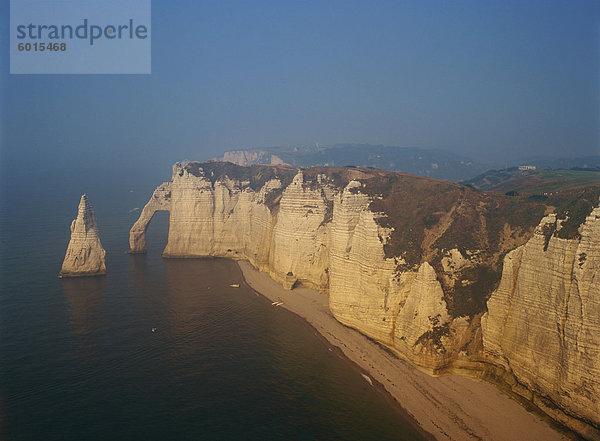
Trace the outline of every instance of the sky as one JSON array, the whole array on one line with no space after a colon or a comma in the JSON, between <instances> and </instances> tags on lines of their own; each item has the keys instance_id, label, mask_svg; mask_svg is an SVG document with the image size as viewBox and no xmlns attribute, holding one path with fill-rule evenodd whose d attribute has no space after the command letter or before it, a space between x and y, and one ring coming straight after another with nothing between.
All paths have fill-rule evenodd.
<instances>
[{"instance_id":1,"label":"sky","mask_svg":"<svg viewBox=\"0 0 600 441\"><path fill-rule=\"evenodd\" d=\"M448 149L472 156L502 158L543 155L574 156L600 154L600 1L509 0L495 1L210 1L152 0L152 73L148 75L10 75L8 50L9 0L0 0L0 38L3 49L0 56L0 166L7 171L33 160L50 169L63 170L73 167L143 167L150 171L169 168L175 160L209 160L226 150L267 146L357 143Z\"/></svg>"}]
</instances>

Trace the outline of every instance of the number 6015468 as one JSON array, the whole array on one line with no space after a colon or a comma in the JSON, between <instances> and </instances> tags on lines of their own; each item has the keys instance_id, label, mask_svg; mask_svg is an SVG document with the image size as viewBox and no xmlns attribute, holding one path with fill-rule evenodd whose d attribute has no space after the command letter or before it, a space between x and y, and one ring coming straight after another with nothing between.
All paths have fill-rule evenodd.
<instances>
[{"instance_id":1,"label":"number 6015468","mask_svg":"<svg viewBox=\"0 0 600 441\"><path fill-rule=\"evenodd\" d=\"M18 43L18 51L27 51L25 52L34 51L38 52L47 51L66 51L67 47L65 42L59 43L32 43L26 42L28 43Z\"/></svg>"}]
</instances>

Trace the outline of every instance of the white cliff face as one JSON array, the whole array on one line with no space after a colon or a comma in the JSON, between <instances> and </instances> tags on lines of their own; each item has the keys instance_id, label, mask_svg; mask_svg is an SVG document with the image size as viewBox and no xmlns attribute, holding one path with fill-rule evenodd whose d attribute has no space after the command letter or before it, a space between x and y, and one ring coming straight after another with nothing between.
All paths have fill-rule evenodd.
<instances>
[{"instance_id":1,"label":"white cliff face","mask_svg":"<svg viewBox=\"0 0 600 441\"><path fill-rule=\"evenodd\" d=\"M369 209L373 197L361 193L362 183L351 180L344 189L337 187L323 175L307 180L300 170L284 189L281 179L264 180L260 188L252 188L249 181L241 181L224 175L217 177L201 168L194 170L176 163L172 181L158 187L129 234L131 251L145 250L145 230L155 210L170 211L169 239L163 255L174 257L196 257L209 256L245 259L289 289L300 283L320 290L328 295L331 312L337 320L380 342L425 371L436 374L453 369L481 369L483 360L502 366L531 391L548 398L566 412L598 425L600 379L600 208L596 208L582 227L580 240L551 238L544 252L545 240L541 224L529 242L506 255L501 283L488 302L488 311L479 323L480 316L453 318L449 313L439 276L433 266L425 260L414 270L401 271L403 259L385 257L384 246L392 231L377 224L379 214ZM439 263L445 275L458 283L463 283L459 271L479 263L477 256L451 249L445 251Z\"/></svg>"},{"instance_id":2,"label":"white cliff face","mask_svg":"<svg viewBox=\"0 0 600 441\"><path fill-rule=\"evenodd\" d=\"M360 187L360 183L352 180L335 200L333 218L331 223L330 282L329 301L331 311L337 319L348 326L354 327L369 336L387 344L393 346L395 319L408 294L414 275L404 275L398 281L395 275L396 265L394 259L385 259L383 245L380 236L387 237L388 233L375 222L375 214L368 210L370 199L367 195L352 190Z\"/></svg>"},{"instance_id":3,"label":"white cliff face","mask_svg":"<svg viewBox=\"0 0 600 441\"><path fill-rule=\"evenodd\" d=\"M304 184L303 174L300 170L291 183L283 192L273 229L269 259L269 269L276 280L283 281L288 275L311 287L322 290L328 288L329 245L328 224L324 221L326 217L328 208L328 201L321 187L314 189L307 188Z\"/></svg>"},{"instance_id":4,"label":"white cliff face","mask_svg":"<svg viewBox=\"0 0 600 441\"><path fill-rule=\"evenodd\" d=\"M95 215L86 195L84 194L81 198L76 219L73 220L70 228L71 232L71 236L60 272L58 277L69 277L102 275L106 274L105 257L105 251L102 246L99 235L97 223Z\"/></svg>"},{"instance_id":5,"label":"white cliff face","mask_svg":"<svg viewBox=\"0 0 600 441\"><path fill-rule=\"evenodd\" d=\"M267 265L272 221L268 208L263 204L265 192L280 185L279 181L269 182L257 193L248 188L241 188L241 183L228 179L215 181L214 187L207 177L194 175L181 167L176 167L171 185L170 220L168 243L164 252L164 256L185 257L214 256L240 258L247 258L260 268Z\"/></svg>"},{"instance_id":6,"label":"white cliff face","mask_svg":"<svg viewBox=\"0 0 600 441\"><path fill-rule=\"evenodd\" d=\"M360 188L360 183L353 180L335 200L333 219L330 226L331 248L329 255L329 268L330 278L329 301L331 311L338 321L354 328L394 349L405 358L431 373L447 366L450 354L445 348L452 349L455 341L450 338L450 325L452 320L448 313L442 288L431 265L425 261L417 271L398 271L398 259L385 257L382 247L391 231L378 225L375 220L377 215L369 210L370 197L352 189ZM460 325L455 331L464 332L463 320L459 319Z\"/></svg>"},{"instance_id":7,"label":"white cliff face","mask_svg":"<svg viewBox=\"0 0 600 441\"><path fill-rule=\"evenodd\" d=\"M517 380L535 394L550 400L554 405L546 403L551 413L553 405L574 416L600 427L600 207L596 207L580 228L581 239L565 239L550 237L545 251L546 238L543 229L544 225L555 222L554 214L544 218L529 241L506 256L500 285L488 301L488 313L481 319L485 353L493 363L500 365L515 376Z\"/></svg>"},{"instance_id":8,"label":"white cliff face","mask_svg":"<svg viewBox=\"0 0 600 441\"><path fill-rule=\"evenodd\" d=\"M420 267L404 305L396 317L395 335L395 346L401 349L403 353L409 354L412 361L429 367L434 370L439 367L443 367L445 356L451 318L448 313L446 303L443 298L443 292L434 270L426 261Z\"/></svg>"}]
</instances>

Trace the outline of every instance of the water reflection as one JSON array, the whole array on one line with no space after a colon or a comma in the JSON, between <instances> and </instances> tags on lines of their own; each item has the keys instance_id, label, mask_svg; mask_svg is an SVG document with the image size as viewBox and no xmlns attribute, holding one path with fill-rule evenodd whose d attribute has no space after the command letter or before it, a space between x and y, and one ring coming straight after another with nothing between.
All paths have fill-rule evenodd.
<instances>
[{"instance_id":1,"label":"water reflection","mask_svg":"<svg viewBox=\"0 0 600 441\"><path fill-rule=\"evenodd\" d=\"M165 304L169 325L178 330L183 337L198 332L198 327L203 328L203 332L211 334L220 334L223 328L231 326L235 329L237 323L244 319L250 307L248 294L243 286L239 288L232 288L230 284L241 284L241 275L235 262L223 259L168 259L164 261L167 285ZM243 328L238 336L243 338L245 333Z\"/></svg>"},{"instance_id":2,"label":"water reflection","mask_svg":"<svg viewBox=\"0 0 600 441\"><path fill-rule=\"evenodd\" d=\"M102 323L102 312L106 289L106 277L82 277L80 278L68 278L62 279L62 285L63 293L68 305L69 311L70 323L74 338L73 340L82 359L89 358L96 352L97 348L96 342L98 331L101 327Z\"/></svg>"},{"instance_id":3,"label":"water reflection","mask_svg":"<svg viewBox=\"0 0 600 441\"><path fill-rule=\"evenodd\" d=\"M164 293L165 312L164 325L168 330L173 343L171 348L174 356L180 359L189 359L195 355L199 355L203 351L213 351L213 346L206 344L223 329L218 317L223 316L219 311L219 301L215 302L211 299L213 295L217 295L216 286L222 284L223 276L223 268L215 265L205 265L209 260L167 259L164 262L166 273L166 280L167 288Z\"/></svg>"},{"instance_id":4,"label":"water reflection","mask_svg":"<svg viewBox=\"0 0 600 441\"><path fill-rule=\"evenodd\" d=\"M101 322L101 312L106 290L106 277L81 277L79 278L66 278L62 279L62 285L63 293L68 303L70 315L70 323L76 335L83 336L88 336L95 332L99 329Z\"/></svg>"},{"instance_id":5,"label":"water reflection","mask_svg":"<svg viewBox=\"0 0 600 441\"><path fill-rule=\"evenodd\" d=\"M148 265L146 255L142 254L130 254L129 257L129 277L133 287L136 290L142 290L147 282L147 273Z\"/></svg>"}]
</instances>

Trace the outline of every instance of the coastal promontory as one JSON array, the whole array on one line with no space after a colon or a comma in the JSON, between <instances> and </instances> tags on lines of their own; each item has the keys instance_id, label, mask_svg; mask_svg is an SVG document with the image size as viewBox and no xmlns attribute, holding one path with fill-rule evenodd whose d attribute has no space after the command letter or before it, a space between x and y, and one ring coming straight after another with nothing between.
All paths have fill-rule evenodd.
<instances>
[{"instance_id":1,"label":"coastal promontory","mask_svg":"<svg viewBox=\"0 0 600 441\"><path fill-rule=\"evenodd\" d=\"M309 287L321 292L333 317L344 326L353 328L429 375L457 374L487 380L587 439L600 439L600 355L598 300L600 289L598 242L600 185L595 182L581 187L531 193L481 191L467 185L364 167L313 167L300 169L284 165L242 167L228 162L184 163L174 165L172 181L159 185L130 232L130 253L145 252L145 230L156 211L169 211L168 243L162 255L175 258L222 257L246 260L286 288Z\"/></svg>"}]
</instances>

